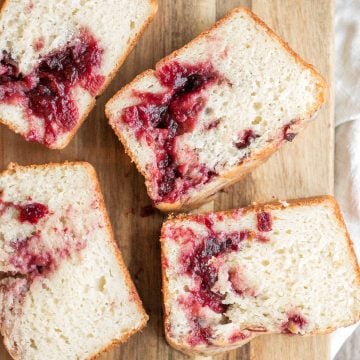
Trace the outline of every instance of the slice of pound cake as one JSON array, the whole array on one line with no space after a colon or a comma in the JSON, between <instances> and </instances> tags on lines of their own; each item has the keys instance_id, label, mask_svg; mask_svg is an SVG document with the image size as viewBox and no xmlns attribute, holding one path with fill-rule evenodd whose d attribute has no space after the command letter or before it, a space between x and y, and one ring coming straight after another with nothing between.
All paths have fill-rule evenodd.
<instances>
[{"instance_id":1,"label":"slice of pound cake","mask_svg":"<svg viewBox=\"0 0 360 360\"><path fill-rule=\"evenodd\" d=\"M164 223L161 236L162 250L163 288L165 311L165 331L168 342L177 349L191 353L211 354L239 347L258 335L272 333L307 335L327 333L339 327L350 325L360 319L360 282L359 269L348 234L336 201L331 197L313 198L261 205L226 212L180 216Z\"/></svg>"},{"instance_id":2,"label":"slice of pound cake","mask_svg":"<svg viewBox=\"0 0 360 360\"><path fill-rule=\"evenodd\" d=\"M74 0L64 0L60 2L56 0L7 0L3 6L0 17L0 121L30 141L36 141L52 148L62 148L66 146L94 105L95 99L105 88L134 45L138 37L155 14L157 7L156 0L88 0L84 1Z\"/></svg>"},{"instance_id":3,"label":"slice of pound cake","mask_svg":"<svg viewBox=\"0 0 360 360\"><path fill-rule=\"evenodd\" d=\"M3 278L0 282L0 329L6 347L14 359L23 360L73 359L77 360L91 358L116 343L122 342L146 325L148 319L113 238L111 227L94 169L88 163L67 163L25 167L14 166L0 175L0 273Z\"/></svg>"},{"instance_id":4,"label":"slice of pound cake","mask_svg":"<svg viewBox=\"0 0 360 360\"><path fill-rule=\"evenodd\" d=\"M199 205L221 188L237 181L253 168L264 160L284 142L293 140L294 136L306 125L324 101L326 86L323 80L311 65L307 64L296 54L258 18L248 9L238 8L187 45L158 63L155 70L145 71L110 100L106 107L107 117L126 150L145 178L149 195L159 209L167 211Z\"/></svg>"}]
</instances>

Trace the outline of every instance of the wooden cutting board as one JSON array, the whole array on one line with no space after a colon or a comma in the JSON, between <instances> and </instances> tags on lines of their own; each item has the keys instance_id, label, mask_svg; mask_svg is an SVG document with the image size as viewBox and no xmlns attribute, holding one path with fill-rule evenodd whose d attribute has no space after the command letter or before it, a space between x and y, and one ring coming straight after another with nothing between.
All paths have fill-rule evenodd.
<instances>
[{"instance_id":1,"label":"wooden cutting board","mask_svg":"<svg viewBox=\"0 0 360 360\"><path fill-rule=\"evenodd\" d=\"M101 360L136 359L140 360L187 359L184 355L173 350L165 343L162 322L159 231L164 218L160 213L145 218L141 216L141 209L150 203L145 190L143 179L138 173L105 120L104 104L116 91L143 70L153 67L157 60L183 45L233 8L241 5L249 7L262 18L302 56L317 67L326 79L331 88L333 78L333 0L159 0L159 10L157 16L137 45L106 92L98 101L97 106L68 147L61 151L48 150L36 144L27 143L1 125L0 130L0 168L4 169L10 161L22 164L38 164L71 160L85 160L93 164L97 169L117 240L150 318L148 325L144 331L134 336L125 344L101 356ZM243 206L254 201L262 202L278 198L282 199L333 193L333 156L334 150L333 93L330 89L327 105L321 111L316 121L312 124L291 143L287 144L264 165L260 167L244 180L218 196L207 208L219 210ZM278 336L261 336L242 348L224 355L217 356L216 359L271 360L320 360L329 358L329 345L327 336L305 338ZM0 359L10 359L5 350L1 348Z\"/></svg>"}]
</instances>

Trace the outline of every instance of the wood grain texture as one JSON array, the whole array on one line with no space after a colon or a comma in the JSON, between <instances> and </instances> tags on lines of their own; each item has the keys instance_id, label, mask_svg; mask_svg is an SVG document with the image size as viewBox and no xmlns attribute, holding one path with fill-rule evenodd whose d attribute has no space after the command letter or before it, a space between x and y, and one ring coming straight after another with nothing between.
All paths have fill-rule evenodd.
<instances>
[{"instance_id":1,"label":"wood grain texture","mask_svg":"<svg viewBox=\"0 0 360 360\"><path fill-rule=\"evenodd\" d=\"M96 107L68 147L62 151L48 150L39 145L28 143L4 127L0 127L0 168L4 169L10 161L22 164L37 164L70 160L85 160L93 164L98 173L116 238L150 318L148 325L144 331L134 336L125 344L102 355L101 360L137 359L142 360L178 360L188 358L173 350L165 343L162 322L160 255L159 233L164 216L158 213L149 217L140 217L141 208L150 203L146 193L143 179L125 154L119 142L105 120L104 104L116 91L143 70L153 67L156 61L184 44L224 15L229 10L240 5L249 6L282 36L301 55L315 65L332 85L332 37L333 4L331 0L180 0L159 0L159 11L154 20L137 45L104 95L99 99ZM253 201L266 201L275 198L286 198L333 193L333 97L330 91L328 102L314 123L291 143L286 145L267 162L242 181L225 192L220 193L213 204L207 204L207 209L228 209L248 204ZM292 359L321 360L328 358L328 341L326 336L306 338L275 336L264 336L237 350L214 358L218 360L279 360ZM11 359L1 347L0 360Z\"/></svg>"}]
</instances>

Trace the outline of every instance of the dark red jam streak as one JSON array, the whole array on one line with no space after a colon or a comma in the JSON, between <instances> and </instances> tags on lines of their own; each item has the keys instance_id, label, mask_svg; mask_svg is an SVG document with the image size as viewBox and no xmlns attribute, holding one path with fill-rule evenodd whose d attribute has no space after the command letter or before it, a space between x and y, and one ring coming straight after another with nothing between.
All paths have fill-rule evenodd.
<instances>
[{"instance_id":1,"label":"dark red jam streak","mask_svg":"<svg viewBox=\"0 0 360 360\"><path fill-rule=\"evenodd\" d=\"M66 243L54 248L52 251L44 249L44 245L41 236L41 231L38 230L28 237L14 241L9 245L14 249L14 253L9 257L9 263L13 265L15 269L23 274L27 274L31 280L39 276L46 276L57 268L61 259L67 258L71 256L71 250L73 247L76 251L80 251L86 244L82 242L78 242L72 247ZM51 214L47 206L36 202L21 204L2 200L2 191L0 191L0 217L4 214L6 210L12 208L18 211L17 221L21 223L29 223L35 225L42 219ZM63 229L64 234L68 233L68 228Z\"/></svg>"},{"instance_id":2,"label":"dark red jam streak","mask_svg":"<svg viewBox=\"0 0 360 360\"><path fill-rule=\"evenodd\" d=\"M184 272L195 279L197 285L193 289L189 289L189 295L178 298L180 303L185 308L188 313L192 331L188 338L188 342L193 345L202 343L205 344L211 344L211 328L201 326L199 319L201 308L206 306L217 313L226 313L228 305L222 303L225 297L221 294L211 290L219 278L216 267L208 262L212 259L217 258L223 254L238 250L241 242L251 235L248 231L225 233L215 231L213 227L213 219L208 216L203 216L199 215L196 219L196 221L205 225L208 231L208 235L203 241L196 245L194 232L188 228L178 228L174 229L173 238L181 237L182 241L185 246L180 258L180 263ZM241 295L248 295L244 293Z\"/></svg>"},{"instance_id":3,"label":"dark red jam streak","mask_svg":"<svg viewBox=\"0 0 360 360\"><path fill-rule=\"evenodd\" d=\"M257 213L257 222L258 230L262 232L268 232L272 230L272 221L271 214L268 212L262 211L264 212L261 212Z\"/></svg>"},{"instance_id":4,"label":"dark red jam streak","mask_svg":"<svg viewBox=\"0 0 360 360\"><path fill-rule=\"evenodd\" d=\"M48 208L44 205L39 203L30 203L32 204L28 204L19 206L19 212L20 210L19 218L20 222L28 222L32 224L37 224L39 220L46 216L49 212Z\"/></svg>"},{"instance_id":5,"label":"dark red jam streak","mask_svg":"<svg viewBox=\"0 0 360 360\"><path fill-rule=\"evenodd\" d=\"M19 240L11 244L11 245L14 250L14 254L10 257L9 261L15 268L15 269L23 274L27 274L32 280L40 276L44 277L56 270L61 260L71 257L72 251L73 250L79 251L84 248L85 244L80 242L74 244L76 245L71 247L70 243L63 242L53 249L45 249L41 237L41 232L39 231L23 240ZM66 233L68 229L64 229L64 233Z\"/></svg>"},{"instance_id":6,"label":"dark red jam streak","mask_svg":"<svg viewBox=\"0 0 360 360\"><path fill-rule=\"evenodd\" d=\"M235 144L235 146L239 149L243 149L247 148L256 137L258 137L253 131L252 129L247 129L243 131L242 131L239 137L239 139Z\"/></svg>"},{"instance_id":7,"label":"dark red jam streak","mask_svg":"<svg viewBox=\"0 0 360 360\"><path fill-rule=\"evenodd\" d=\"M40 233L38 231L24 240L17 241L11 244L12 247L16 252L10 257L9 262L18 270L25 273L31 273L32 275L45 273L52 269L54 261L52 256L47 252L37 254L29 250L30 244L32 245L36 242L40 242ZM5 202L0 198L0 216L9 208L13 208L18 211L19 214L17 220L22 223L36 224L43 218L49 214L48 207L40 203L16 204L12 202ZM3 196L0 191L0 197Z\"/></svg>"},{"instance_id":8,"label":"dark red jam streak","mask_svg":"<svg viewBox=\"0 0 360 360\"><path fill-rule=\"evenodd\" d=\"M294 139L297 134L295 133L293 133L289 132L289 130L291 126L292 122L291 124L285 125L283 129L283 135L284 139L290 142Z\"/></svg>"},{"instance_id":9,"label":"dark red jam streak","mask_svg":"<svg viewBox=\"0 0 360 360\"><path fill-rule=\"evenodd\" d=\"M189 344L211 344L211 328L201 326L201 318L200 309L206 306L217 313L226 313L229 305L221 303L224 299L223 295L212 290L213 287L218 280L218 269L214 265L221 255L239 250L241 241L255 239L260 242L266 242L270 240L261 235L249 230L228 233L214 231L214 219L219 221L223 220L223 214L217 214L213 215L202 215L196 216L193 220L206 226L208 232L207 237L196 245L196 233L190 228L177 227L171 230L171 238L178 242L181 238L182 250L179 261L183 272L194 278L195 284L194 289L188 289L189 295L179 297L179 302L187 312L192 330L188 338ZM240 267L234 267L229 270L228 276L234 292L241 296L256 296L256 290L250 287L242 276ZM260 226L263 230L271 228L271 220L270 213L259 213L260 219L264 220ZM240 332L236 332L229 341L234 342L246 339L251 335ZM166 259L162 259L164 264L167 268L169 265ZM234 218L238 218L238 213Z\"/></svg>"},{"instance_id":10,"label":"dark red jam streak","mask_svg":"<svg viewBox=\"0 0 360 360\"><path fill-rule=\"evenodd\" d=\"M30 274L31 277L35 277L40 275L44 276L55 269L56 265L55 259L52 254L48 251L43 251L40 249L36 250L37 247L41 246L41 237L40 233L37 233L23 240L14 242L11 245L14 250L14 255L11 256L9 261L16 269L22 273L26 274Z\"/></svg>"},{"instance_id":11,"label":"dark red jam streak","mask_svg":"<svg viewBox=\"0 0 360 360\"><path fill-rule=\"evenodd\" d=\"M289 334L294 334L293 330L292 332L292 327L294 327L300 330L302 330L306 327L308 323L306 319L300 314L295 312L290 312L288 315L288 320L284 323L281 325L281 329L282 333Z\"/></svg>"},{"instance_id":12,"label":"dark red jam streak","mask_svg":"<svg viewBox=\"0 0 360 360\"><path fill-rule=\"evenodd\" d=\"M200 285L197 291L193 290L190 295L202 306L207 306L217 313L224 313L227 309L227 305L222 304L223 295L216 293L211 290L217 281L218 277L217 271L212 264L209 264L209 260L217 257L223 254L238 250L240 242L246 239L248 232L244 231L229 233L222 233L216 232L213 228L213 221L208 217L203 217L199 216L197 221L204 223L208 230L208 234L207 238L193 249L192 252L183 254L180 260L184 267L184 272L201 280Z\"/></svg>"},{"instance_id":13,"label":"dark red jam streak","mask_svg":"<svg viewBox=\"0 0 360 360\"><path fill-rule=\"evenodd\" d=\"M211 345L212 331L210 327L203 327L196 318L193 321L192 333L190 337L188 339L189 344L195 346L199 344L204 344Z\"/></svg>"},{"instance_id":14,"label":"dark red jam streak","mask_svg":"<svg viewBox=\"0 0 360 360\"><path fill-rule=\"evenodd\" d=\"M105 78L97 73L101 64L103 52L94 37L83 29L77 38L71 41L64 47L49 54L42 58L38 66L28 75L21 74L17 63L12 59L11 54L4 51L0 63L0 101L10 103L22 103L25 108L29 119L30 129L27 135L28 140L39 142L49 146L55 142L59 135L69 132L78 124L79 115L76 103L71 92L74 87L80 86L88 91L94 97L104 82ZM32 115L44 120L44 134L39 134L37 130L32 123Z\"/></svg>"},{"instance_id":15,"label":"dark red jam streak","mask_svg":"<svg viewBox=\"0 0 360 360\"><path fill-rule=\"evenodd\" d=\"M184 163L178 157L176 151L176 141L178 136L192 131L200 113L204 108L206 101L204 90L216 83L222 81L221 77L215 70L210 63L202 63L195 65L183 64L175 61L169 64L165 64L155 73L161 85L167 88L164 92L155 94L148 92L134 92L140 101L138 104L124 109L121 120L135 130L136 139L145 141L155 151L156 164L153 165L152 174L154 188L157 189L155 202L165 201L174 202L191 188L195 187L200 184L205 184L218 174L199 163L196 160ZM189 155L194 157L194 153Z\"/></svg>"},{"instance_id":16,"label":"dark red jam streak","mask_svg":"<svg viewBox=\"0 0 360 360\"><path fill-rule=\"evenodd\" d=\"M180 297L179 302L187 312L187 316L191 330L191 333L187 336L187 341L189 344L194 346L199 344L203 344L210 345L212 342L212 331L210 327L202 324L200 311L202 306L195 297L191 295L192 296L186 297Z\"/></svg>"},{"instance_id":17,"label":"dark red jam streak","mask_svg":"<svg viewBox=\"0 0 360 360\"><path fill-rule=\"evenodd\" d=\"M218 120L215 120L211 122L205 126L205 130L207 130L207 131L218 127L220 123L220 119L216 119Z\"/></svg>"},{"instance_id":18,"label":"dark red jam streak","mask_svg":"<svg viewBox=\"0 0 360 360\"><path fill-rule=\"evenodd\" d=\"M19 212L18 219L21 223L28 222L32 224L37 224L39 220L43 218L50 213L47 206L36 202L32 203L22 204L16 204L12 202L4 202L1 198L2 193L0 191L0 216L9 208L14 208Z\"/></svg>"}]
</instances>

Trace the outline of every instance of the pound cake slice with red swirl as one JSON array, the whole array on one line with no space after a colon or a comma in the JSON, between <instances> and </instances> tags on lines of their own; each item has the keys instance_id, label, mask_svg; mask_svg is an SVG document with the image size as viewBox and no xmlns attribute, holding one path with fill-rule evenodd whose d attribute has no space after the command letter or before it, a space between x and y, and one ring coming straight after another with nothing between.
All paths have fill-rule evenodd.
<instances>
[{"instance_id":1,"label":"pound cake slice with red swirl","mask_svg":"<svg viewBox=\"0 0 360 360\"><path fill-rule=\"evenodd\" d=\"M113 237L112 230L94 169L88 163L67 163L24 167L14 165L0 175L0 331L6 347L13 358L18 360L78 359L90 359L113 345L126 341L130 336L145 326L148 319Z\"/></svg>"},{"instance_id":2,"label":"pound cake slice with red swirl","mask_svg":"<svg viewBox=\"0 0 360 360\"><path fill-rule=\"evenodd\" d=\"M207 200L219 190L237 181L262 162L282 144L293 139L300 130L305 127L324 101L326 89L324 81L312 66L306 63L296 54L258 18L248 9L239 7L188 44L158 63L155 70L148 70L138 76L110 100L106 107L106 112L112 126L131 158L145 178L147 189L150 197L159 209L169 211L196 207Z\"/></svg>"},{"instance_id":3,"label":"pound cake slice with red swirl","mask_svg":"<svg viewBox=\"0 0 360 360\"><path fill-rule=\"evenodd\" d=\"M331 196L320 197L257 205L233 211L195 215L181 215L165 222L161 233L165 334L169 344L182 351L193 354L212 354L236 348L243 345L258 335L271 333L304 335L323 334L354 323L360 319L360 272L353 248L336 201Z\"/></svg>"},{"instance_id":4,"label":"pound cake slice with red swirl","mask_svg":"<svg viewBox=\"0 0 360 360\"><path fill-rule=\"evenodd\" d=\"M0 121L30 141L36 141L50 148L58 149L66 146L89 113L95 104L95 98L101 94L129 53L146 26L152 19L157 9L156 0L94 0L90 1L56 0L6 0L0 12Z\"/></svg>"}]
</instances>

